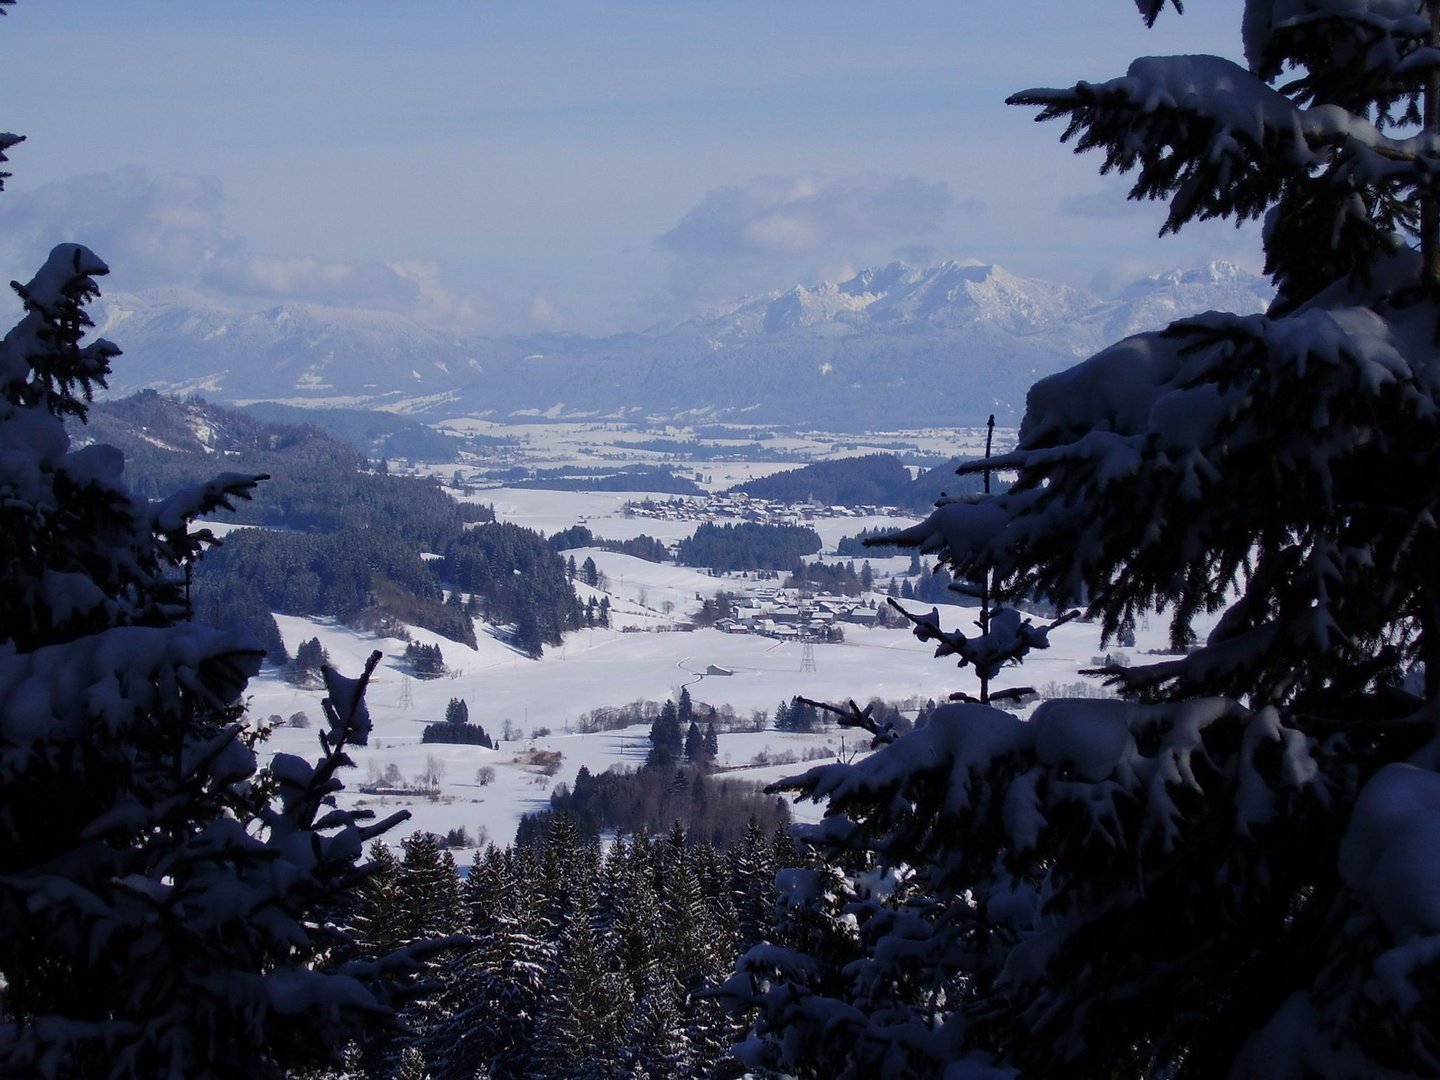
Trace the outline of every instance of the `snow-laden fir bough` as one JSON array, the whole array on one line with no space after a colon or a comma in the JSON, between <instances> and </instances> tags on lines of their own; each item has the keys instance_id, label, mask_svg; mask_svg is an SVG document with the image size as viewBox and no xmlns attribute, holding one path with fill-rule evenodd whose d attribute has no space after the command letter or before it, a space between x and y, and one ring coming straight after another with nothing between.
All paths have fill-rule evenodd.
<instances>
[{"instance_id":1,"label":"snow-laden fir bough","mask_svg":"<svg viewBox=\"0 0 1440 1080\"><path fill-rule=\"evenodd\" d=\"M1426 0L1248 0L1243 21L1246 67L1216 57L1145 57L1119 79L1014 95L1133 180L1132 197L1169 200L1168 231L1200 218L1263 219L1266 262L1278 294L1266 315L1207 314L1125 341L1033 387L1015 450L966 469L1013 469L1010 489L983 500L942 501L926 521L891 538L937 556L964 581L996 580L1004 593L1080 605L1115 636L1155 609L1169 613L1176 657L1107 673L1125 700L1044 702L1028 722L982 704L955 704L860 763L817 767L783 786L830 804L824 822L802 830L832 869L781 875L780 919L770 944L751 951L728 989L759 1011L754 1036L739 1051L751 1064L809 1076L1350 1077L1440 1075L1440 738L1440 4ZM1209 637L1187 652L1196 615L1219 613ZM1152 22L1164 0L1138 0Z\"/></svg>"},{"instance_id":2,"label":"snow-laden fir bough","mask_svg":"<svg viewBox=\"0 0 1440 1080\"><path fill-rule=\"evenodd\" d=\"M0 839L0 1075L20 1077L265 1077L328 1060L346 1040L388 1022L431 943L422 942L377 959L358 955L343 924L363 876L362 847L405 814L377 824L333 804L348 746L365 743L369 725L362 692L379 653L358 681L325 670L327 726L316 763L283 753L259 771L255 747L262 734L244 720L240 697L262 654L246 635L189 621L186 569L215 538L191 522L249 495L264 476L226 474L153 503L133 495L123 483L123 455L102 444L73 448L65 420L84 420L92 387L103 386L117 348L104 340L80 343L91 322L83 309L108 267L83 245L62 243L30 282L13 286L25 305L23 319L0 342Z\"/></svg>"}]
</instances>

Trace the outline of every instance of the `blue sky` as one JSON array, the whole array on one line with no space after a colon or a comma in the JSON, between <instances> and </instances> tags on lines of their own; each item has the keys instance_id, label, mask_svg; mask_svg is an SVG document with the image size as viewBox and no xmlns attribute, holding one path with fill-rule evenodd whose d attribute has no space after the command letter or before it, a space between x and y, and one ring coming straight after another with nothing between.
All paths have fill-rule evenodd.
<instances>
[{"instance_id":1,"label":"blue sky","mask_svg":"<svg viewBox=\"0 0 1440 1080\"><path fill-rule=\"evenodd\" d=\"M1257 230L1216 223L1158 242L1159 209L1124 202L1125 181L1097 176L1098 160L1059 145L1060 130L1002 102L1015 89L1118 76L1139 53L1212 52L1238 56L1240 0L1192 4L1147 31L1129 1L924 2L468 0L250 2L22 0L0 24L1 127L29 137L11 153L13 178L0 198L0 273L21 277L59 239L86 241L112 264L112 290L183 286L250 307L295 299L403 310L423 322L468 330L612 330L642 327L747 293L837 277L874 262L973 259L1083 286L1112 288L1140 274L1226 257L1258 267Z\"/></svg>"}]
</instances>

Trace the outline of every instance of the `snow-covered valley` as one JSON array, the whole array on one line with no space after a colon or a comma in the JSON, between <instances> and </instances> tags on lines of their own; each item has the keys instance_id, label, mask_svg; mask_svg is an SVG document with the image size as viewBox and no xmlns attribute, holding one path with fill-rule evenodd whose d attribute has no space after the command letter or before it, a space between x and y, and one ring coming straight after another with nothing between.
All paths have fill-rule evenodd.
<instances>
[{"instance_id":1,"label":"snow-covered valley","mask_svg":"<svg viewBox=\"0 0 1440 1080\"><path fill-rule=\"evenodd\" d=\"M509 842L522 815L546 808L554 784L571 783L581 765L597 774L614 765L640 766L649 748L647 725L596 733L577 732L580 715L598 707L673 698L686 686L696 703L733 710L741 727L796 695L831 701L942 699L954 690L975 691L974 679L902 628L846 627L844 642L811 644L812 671L802 642L708 629L680 629L704 598L723 590L738 595L776 582L655 563L594 547L572 553L594 559L606 582L614 626L574 631L534 660L484 631L473 650L414 627L409 630L416 643L441 645L451 677L414 679L402 659L405 641L362 633L326 621L283 616L276 618L289 647L316 636L341 672L356 674L374 649L384 653L367 697L375 728L369 746L357 749L342 801L386 814L405 807L413 816L398 832L464 830L468 837ZM606 539L623 539L644 533L672 542L694 529L693 523L627 516L623 507L635 494L492 489L473 496L493 504L500 518L551 533L582 520ZM780 732L767 723L761 730L720 730L718 766L727 777L768 783L794 772L807 756L864 753L869 736L832 725L812 734ZM1002 684L1098 693L1100 684L1077 674L1101 652L1098 626L1076 621L1056 630L1051 648L1002 676ZM279 724L265 745L269 752L313 753L321 719L321 690L296 688L270 667L249 685L250 715L258 719L306 714L310 728ZM420 742L424 724L441 720L451 697L466 701L471 720L498 739L508 723L518 735L495 748ZM831 517L810 522L824 539L826 560L840 538L866 528L904 526L910 518ZM359 789L397 771L405 784L438 773L436 795L365 795ZM908 558L869 559L878 577L871 599L882 604L889 575L903 573ZM536 750L560 752L560 769L547 776L530 755ZM947 625L968 630L972 609L941 609ZM1164 631L1158 619L1153 632L1142 629L1137 648L1160 647ZM821 809L808 804L793 807L797 816L815 818ZM494 778L483 784L476 777L486 765ZM583 601L592 590L578 583Z\"/></svg>"}]
</instances>

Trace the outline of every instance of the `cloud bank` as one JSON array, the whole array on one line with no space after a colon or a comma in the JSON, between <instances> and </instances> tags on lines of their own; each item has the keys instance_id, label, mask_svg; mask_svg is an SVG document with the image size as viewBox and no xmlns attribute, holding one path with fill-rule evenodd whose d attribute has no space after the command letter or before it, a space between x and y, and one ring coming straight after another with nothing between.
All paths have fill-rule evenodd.
<instances>
[{"instance_id":1,"label":"cloud bank","mask_svg":"<svg viewBox=\"0 0 1440 1080\"><path fill-rule=\"evenodd\" d=\"M224 192L218 179L185 175L153 175L138 166L112 172L72 177L25 192L7 192L0 209L0 262L13 277L26 279L54 244L64 241L84 242L112 266L111 286L125 292L180 286L208 293L223 301L244 304L296 301L397 311L427 325L473 330L496 317L489 304L461 296L444 286L438 266L424 261L349 262L316 255L282 256L261 252L224 228Z\"/></svg>"},{"instance_id":2,"label":"cloud bank","mask_svg":"<svg viewBox=\"0 0 1440 1080\"><path fill-rule=\"evenodd\" d=\"M814 174L791 178L759 177L745 185L715 189L656 242L660 249L674 257L671 284L674 299L683 303L711 302L782 285L787 278L809 281L825 274L826 269L872 258L878 250L890 255L900 246L936 231L952 201L948 185L923 181L919 177L868 173L831 179Z\"/></svg>"}]
</instances>

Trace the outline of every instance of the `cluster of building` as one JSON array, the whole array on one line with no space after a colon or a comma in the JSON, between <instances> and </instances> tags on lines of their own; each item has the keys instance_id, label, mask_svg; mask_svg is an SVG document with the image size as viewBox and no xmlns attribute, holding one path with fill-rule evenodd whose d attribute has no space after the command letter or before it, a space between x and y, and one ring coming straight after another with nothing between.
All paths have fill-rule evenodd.
<instances>
[{"instance_id":1,"label":"cluster of building","mask_svg":"<svg viewBox=\"0 0 1440 1080\"><path fill-rule=\"evenodd\" d=\"M624 503L625 515L668 520L714 523L723 520L728 520L780 525L797 525L821 518L898 516L902 513L897 508L877 505L829 506L816 502L795 503L786 501L751 497L743 493L719 494L704 496L679 496L665 500L648 499Z\"/></svg>"},{"instance_id":2,"label":"cluster of building","mask_svg":"<svg viewBox=\"0 0 1440 1080\"><path fill-rule=\"evenodd\" d=\"M880 617L878 605L872 600L826 594L813 594L797 589L760 589L735 601L733 616L716 621L716 628L725 632L755 634L786 640L834 640L842 638L844 625L873 626Z\"/></svg>"}]
</instances>

